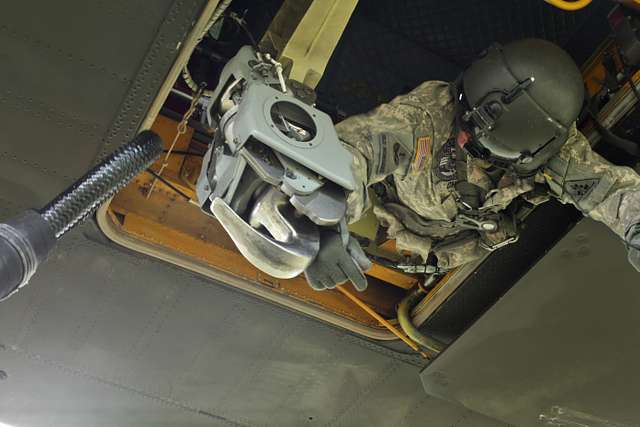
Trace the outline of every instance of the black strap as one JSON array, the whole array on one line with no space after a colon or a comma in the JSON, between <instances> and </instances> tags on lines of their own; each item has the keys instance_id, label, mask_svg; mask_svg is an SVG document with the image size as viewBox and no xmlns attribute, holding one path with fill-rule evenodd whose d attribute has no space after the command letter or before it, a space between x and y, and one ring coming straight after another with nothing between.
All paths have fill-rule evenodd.
<instances>
[{"instance_id":1,"label":"black strap","mask_svg":"<svg viewBox=\"0 0 640 427\"><path fill-rule=\"evenodd\" d=\"M467 155L461 147L456 142L456 171L457 179L454 187L459 199L463 204L462 209L467 210L471 209L475 210L479 209L483 202L486 192L484 189L472 183L468 182L467 169Z\"/></svg>"}]
</instances>

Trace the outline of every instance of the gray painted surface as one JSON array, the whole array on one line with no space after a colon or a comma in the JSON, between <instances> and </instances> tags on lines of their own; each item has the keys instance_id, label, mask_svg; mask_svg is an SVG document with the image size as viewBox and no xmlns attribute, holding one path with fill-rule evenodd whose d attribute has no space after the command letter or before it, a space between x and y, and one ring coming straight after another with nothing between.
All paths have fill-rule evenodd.
<instances>
[{"instance_id":1,"label":"gray painted surface","mask_svg":"<svg viewBox=\"0 0 640 427\"><path fill-rule=\"evenodd\" d=\"M0 186L2 196L36 206L42 204L86 171L98 156L125 142L134 135L176 56L178 43L184 38L205 2L201 0L134 0L92 1L70 0L65 2L45 1L18 1L4 7L0 16L0 112L2 128L0 143Z\"/></svg>"},{"instance_id":2,"label":"gray painted surface","mask_svg":"<svg viewBox=\"0 0 640 427\"><path fill-rule=\"evenodd\" d=\"M262 425L285 426L315 425L378 426L413 425L453 426L495 426L494 421L453 404L426 396L420 386L417 366L387 350L353 336L143 256L133 254L104 242L91 224L70 233L30 285L0 308L0 426L29 426ZM133 135L176 55L176 47L201 9L203 0L157 0L77 1L59 2L31 1L13 2L0 13L0 99L0 221L21 208L41 205L82 173L100 156Z\"/></svg>"},{"instance_id":3,"label":"gray painted surface","mask_svg":"<svg viewBox=\"0 0 640 427\"><path fill-rule=\"evenodd\" d=\"M388 426L494 426L500 424L453 404L425 395L418 376L420 368L377 346L333 328L163 263L88 239L81 231L93 233L92 225L71 233L29 286L0 307L0 367L9 377L0 383L0 421L14 426L83 425L242 425L297 426L301 425Z\"/></svg>"},{"instance_id":4,"label":"gray painted surface","mask_svg":"<svg viewBox=\"0 0 640 427\"><path fill-rule=\"evenodd\" d=\"M603 420L631 425L640 425L640 406L636 403L640 392L640 376L636 367L640 356L640 276L626 261L624 245L603 225L590 220L583 220L513 288L422 374L425 386L431 394L461 402L470 408L517 425L540 425L537 416L548 413L553 405L582 412ZM618 424L598 423L592 420L583 424L593 426Z\"/></svg>"}]
</instances>

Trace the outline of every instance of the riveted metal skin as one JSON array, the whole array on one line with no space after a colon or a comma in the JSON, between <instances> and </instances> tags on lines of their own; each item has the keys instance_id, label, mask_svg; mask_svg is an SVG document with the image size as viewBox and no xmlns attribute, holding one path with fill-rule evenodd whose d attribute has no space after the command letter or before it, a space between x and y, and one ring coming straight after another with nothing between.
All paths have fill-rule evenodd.
<instances>
[{"instance_id":1,"label":"riveted metal skin","mask_svg":"<svg viewBox=\"0 0 640 427\"><path fill-rule=\"evenodd\" d=\"M3 118L3 137L0 143L0 197L10 200L21 207L42 206L99 161L130 140L137 134L146 114L180 51L180 46L205 4L206 0L158 0L151 3L141 0L119 1L95 1L90 7L86 2L72 0L61 4L46 2L31 2L15 3L0 16L0 42L4 60L0 75L0 114Z\"/></svg>"}]
</instances>

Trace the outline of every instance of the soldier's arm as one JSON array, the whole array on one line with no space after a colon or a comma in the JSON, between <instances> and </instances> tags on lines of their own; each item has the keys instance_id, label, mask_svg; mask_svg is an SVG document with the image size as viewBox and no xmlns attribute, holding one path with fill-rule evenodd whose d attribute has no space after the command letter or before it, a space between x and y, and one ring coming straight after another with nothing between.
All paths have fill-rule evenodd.
<instances>
[{"instance_id":1,"label":"soldier's arm","mask_svg":"<svg viewBox=\"0 0 640 427\"><path fill-rule=\"evenodd\" d=\"M407 94L399 96L367 113L350 117L335 126L338 134L347 147L354 155L353 169L359 188L349 194L347 217L350 222L357 220L371 205L367 192L368 187L385 179L388 175L404 172L415 159L415 146L416 132L427 136L432 130L431 117L420 106L429 101L425 97L425 93L432 93L429 89L430 85L443 83L437 82L426 82Z\"/></svg>"},{"instance_id":2,"label":"soldier's arm","mask_svg":"<svg viewBox=\"0 0 640 427\"><path fill-rule=\"evenodd\" d=\"M640 266L634 246L640 246L640 177L632 168L613 165L592 150L586 138L574 128L561 152L548 163L544 171L545 177L553 194L563 202L573 204L587 216L604 223L617 234L625 240L630 248L630 260L638 270Z\"/></svg>"},{"instance_id":3,"label":"soldier's arm","mask_svg":"<svg viewBox=\"0 0 640 427\"><path fill-rule=\"evenodd\" d=\"M391 175L404 176L411 163L421 159L414 156L416 135L420 135L422 139L432 138L432 119L424 107L433 93L434 85L444 85L440 89L447 89L446 83L436 82L426 82L408 94L397 97L387 104L382 104L371 112L349 118L336 126L338 134L345 145L353 154L353 169L358 187L348 195L346 220L350 222L357 220L370 205L367 188ZM320 251L313 263L305 271L305 278L314 289L320 290L334 287L349 279L360 292L366 288L367 282L363 273L372 265L355 239L346 233L346 228L342 224L338 227L325 227L320 232Z\"/></svg>"}]
</instances>

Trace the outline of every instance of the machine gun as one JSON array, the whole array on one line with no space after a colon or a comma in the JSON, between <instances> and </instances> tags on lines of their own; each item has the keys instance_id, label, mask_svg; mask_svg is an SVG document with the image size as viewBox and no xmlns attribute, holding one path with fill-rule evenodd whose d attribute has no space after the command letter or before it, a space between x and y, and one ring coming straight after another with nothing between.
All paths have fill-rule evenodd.
<instances>
[{"instance_id":1,"label":"machine gun","mask_svg":"<svg viewBox=\"0 0 640 427\"><path fill-rule=\"evenodd\" d=\"M346 190L355 190L356 183L351 169L352 155L340 142L330 117L306 102L288 86L282 72L282 66L269 55L256 52L251 46L244 46L225 66L207 108L206 115L210 125L216 129L213 142L206 153L196 188L198 202L204 212L217 218L245 258L257 268L276 278L292 278L303 272L315 258L319 250L319 227L337 227L348 238L345 221L346 203Z\"/></svg>"}]
</instances>

